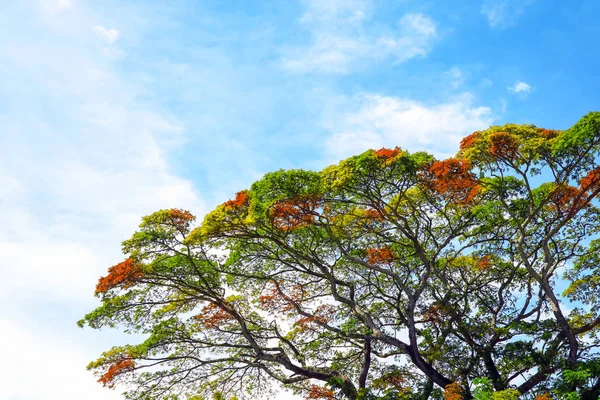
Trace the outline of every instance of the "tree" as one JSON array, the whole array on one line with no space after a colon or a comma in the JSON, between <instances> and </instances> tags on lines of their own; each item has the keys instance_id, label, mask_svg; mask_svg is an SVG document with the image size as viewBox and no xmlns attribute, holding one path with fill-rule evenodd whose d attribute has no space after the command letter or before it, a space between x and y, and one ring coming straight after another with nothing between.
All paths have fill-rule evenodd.
<instances>
[{"instance_id":1,"label":"tree","mask_svg":"<svg viewBox=\"0 0 600 400\"><path fill-rule=\"evenodd\" d=\"M590 113L567 131L548 130L529 125L495 126L463 138L457 156L441 161L424 152L410 153L399 148L367 151L320 171L291 170L272 172L208 214L197 228L193 214L179 209L162 210L143 218L139 231L123 243L126 260L110 268L95 289L102 304L78 323L95 328L118 326L147 338L139 344L115 347L90 364L106 387L123 381L130 399L252 398L267 393L275 381L310 399L478 399L549 398L596 400L600 394L600 207L600 113Z\"/></svg>"}]
</instances>

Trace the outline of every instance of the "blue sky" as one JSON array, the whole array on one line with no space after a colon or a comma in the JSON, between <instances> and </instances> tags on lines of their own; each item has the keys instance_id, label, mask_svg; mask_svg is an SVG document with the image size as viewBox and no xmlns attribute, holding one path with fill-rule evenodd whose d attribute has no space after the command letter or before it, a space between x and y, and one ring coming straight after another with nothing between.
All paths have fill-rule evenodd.
<instances>
[{"instance_id":1,"label":"blue sky","mask_svg":"<svg viewBox=\"0 0 600 400\"><path fill-rule=\"evenodd\" d=\"M141 216L166 207L188 208L200 216L270 170L281 168L320 168L339 159L372 148L400 146L409 150L429 150L441 158L455 152L460 138L492 124L516 122L563 130L600 104L598 1L490 0L448 1L394 0L168 1L21 0L0 2L0 219L0 313L1 351L7 361L0 364L0 398L11 400L117 399L119 393L102 389L84 368L88 361L115 343L129 340L117 332L77 330L75 321L94 307L93 288L98 277L120 260L119 243L133 232Z\"/></svg>"}]
</instances>

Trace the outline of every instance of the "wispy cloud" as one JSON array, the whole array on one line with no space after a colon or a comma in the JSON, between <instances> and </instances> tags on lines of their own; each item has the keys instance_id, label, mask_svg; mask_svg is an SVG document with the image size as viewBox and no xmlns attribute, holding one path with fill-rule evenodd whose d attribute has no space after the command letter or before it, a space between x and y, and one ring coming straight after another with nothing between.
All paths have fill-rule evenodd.
<instances>
[{"instance_id":1,"label":"wispy cloud","mask_svg":"<svg viewBox=\"0 0 600 400\"><path fill-rule=\"evenodd\" d=\"M312 40L308 46L284 49L282 62L285 68L295 73L321 72L330 73L348 73L359 64L388 59L400 63L416 57L422 57L429 53L438 35L436 26L432 19L420 13L407 14L400 18L395 27L374 28L369 23L371 7L370 2L359 0L344 2L340 0L325 2L312 0L305 2L307 9L300 20L309 30Z\"/></svg>"},{"instance_id":2,"label":"wispy cloud","mask_svg":"<svg viewBox=\"0 0 600 400\"><path fill-rule=\"evenodd\" d=\"M378 46L373 49L376 55L383 56L392 56L396 62L403 62L415 57L424 56L428 54L437 36L437 31L435 23L429 18L419 13L417 14L405 14L398 22L398 31L394 34L380 36L377 42Z\"/></svg>"},{"instance_id":3,"label":"wispy cloud","mask_svg":"<svg viewBox=\"0 0 600 400\"><path fill-rule=\"evenodd\" d=\"M525 82L521 81L516 81L514 85L508 87L507 89L512 92L517 93L525 94L529 93L532 89L530 85Z\"/></svg>"},{"instance_id":4,"label":"wispy cloud","mask_svg":"<svg viewBox=\"0 0 600 400\"><path fill-rule=\"evenodd\" d=\"M307 49L298 49L288 52L288 56L284 58L283 63L284 67L292 72L301 73L314 72L339 73L345 73L349 72L349 66L355 59L368 54L368 46L365 42L346 37L339 37L335 35L325 34L319 34L315 39L315 43Z\"/></svg>"},{"instance_id":5,"label":"wispy cloud","mask_svg":"<svg viewBox=\"0 0 600 400\"><path fill-rule=\"evenodd\" d=\"M326 143L328 152L334 160L362 152L370 148L399 146L410 151L426 150L442 158L448 156L458 149L458 144L463 137L474 131L486 128L494 121L495 117L489 107L472 105L472 95L466 93L456 98L443 103L427 104L409 99L390 96L372 95L360 96L353 100L358 109L345 115L330 126L333 133Z\"/></svg>"},{"instance_id":6,"label":"wispy cloud","mask_svg":"<svg viewBox=\"0 0 600 400\"><path fill-rule=\"evenodd\" d=\"M75 0L41 0L40 5L43 10L50 13L54 13L71 8L75 5Z\"/></svg>"},{"instance_id":7,"label":"wispy cloud","mask_svg":"<svg viewBox=\"0 0 600 400\"><path fill-rule=\"evenodd\" d=\"M78 399L85 398L91 400L120 400L123 396L117 391L108 391L95 381L94 376L83 368L89 361L86 357L86 349L75 345L70 338L45 332L41 333L39 329L30 330L23 326L4 320L0 320L0 328L5 346L2 347L3 356L12 362L0 364L0 373L3 378L3 383L0 393L4 399L28 399L32 400L51 399ZM31 377L35 377L36 385L31 384ZM60 384L59 384L67 379L69 384Z\"/></svg>"},{"instance_id":8,"label":"wispy cloud","mask_svg":"<svg viewBox=\"0 0 600 400\"><path fill-rule=\"evenodd\" d=\"M524 13L525 9L537 0L484 0L483 4L481 8L481 12L487 19L491 28L504 29L512 26L516 24L520 16Z\"/></svg>"},{"instance_id":9,"label":"wispy cloud","mask_svg":"<svg viewBox=\"0 0 600 400\"><path fill-rule=\"evenodd\" d=\"M317 0L303 0L306 9L301 18L301 22L312 24L332 24L336 25L353 24L359 24L370 14L371 8L370 0L331 0L327 1Z\"/></svg>"},{"instance_id":10,"label":"wispy cloud","mask_svg":"<svg viewBox=\"0 0 600 400\"><path fill-rule=\"evenodd\" d=\"M493 86L494 84L493 80L489 78L484 78L479 81L479 86L482 88L488 88Z\"/></svg>"},{"instance_id":11,"label":"wispy cloud","mask_svg":"<svg viewBox=\"0 0 600 400\"><path fill-rule=\"evenodd\" d=\"M106 392L84 368L87 362L100 352L99 343L86 343L73 323L96 303L92 295L97 278L106 272L106 268L121 260L119 242L131 234L142 216L161 208L184 207L201 214L204 207L191 182L173 173L166 154L185 133L183 124L152 104L139 100L140 88L123 78L109 59L94 51L96 39L88 34L95 16L75 7L76 20L66 13L56 13L54 24L44 24L40 20L47 11L38 3L39 9L30 9L25 3L20 11L25 29L36 30L40 36L16 35L13 42L0 44L0 60L6 80L0 99L0 124L2 131L0 138L0 181L8 183L0 189L0 219L3 223L0 233L0 272L11 279L0 284L0 304L11 304L10 308L0 306L0 329L10 346L2 348L2 353L15 361L15 365L0 369L0 375L5 378L0 388L0 398L55 399L80 399L84 392L89 399L117 399L119 394ZM47 323L36 317L40 315L55 314L55 321ZM32 385L23 378L26 369L39 385ZM57 381L66 377L74 382L70 385L56 385ZM60 334L47 333L49 326L59 326ZM80 36L77 41L64 34L65 29ZM115 34L109 34L108 40L116 40Z\"/></svg>"},{"instance_id":12,"label":"wispy cloud","mask_svg":"<svg viewBox=\"0 0 600 400\"><path fill-rule=\"evenodd\" d=\"M465 79L464 75L460 69L456 67L454 67L449 70L444 72L444 77L446 77L450 82L451 86L455 89L459 87L464 83Z\"/></svg>"},{"instance_id":13,"label":"wispy cloud","mask_svg":"<svg viewBox=\"0 0 600 400\"><path fill-rule=\"evenodd\" d=\"M113 28L112 29L108 29L102 26L94 26L93 31L97 37L101 39L110 45L114 44L119 38L119 34L120 34L118 30Z\"/></svg>"}]
</instances>

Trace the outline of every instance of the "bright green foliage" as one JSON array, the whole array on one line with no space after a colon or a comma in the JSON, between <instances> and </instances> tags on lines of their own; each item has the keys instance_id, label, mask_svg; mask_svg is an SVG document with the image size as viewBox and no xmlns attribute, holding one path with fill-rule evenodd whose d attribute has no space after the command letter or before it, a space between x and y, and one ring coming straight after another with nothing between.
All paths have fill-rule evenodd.
<instances>
[{"instance_id":1,"label":"bright green foliage","mask_svg":"<svg viewBox=\"0 0 600 400\"><path fill-rule=\"evenodd\" d=\"M474 387L472 391L473 397L474 400L517 400L520 396L520 392L515 389L509 389L498 391L494 391L491 381L487 378L475 378L473 381Z\"/></svg>"},{"instance_id":2,"label":"bright green foliage","mask_svg":"<svg viewBox=\"0 0 600 400\"><path fill-rule=\"evenodd\" d=\"M600 207L600 113L591 113L567 131L548 130L529 125L500 125L465 137L456 156L445 160L396 148L366 151L320 171L282 170L271 173L208 213L200 225L187 210L162 210L143 218L139 231L122 244L126 260L110 268L95 290L102 303L79 323L93 328L118 327L146 338L138 344L115 347L90 364L106 387L129 382L127 398L189 400L273 397L269 391L276 382L309 399L391 400L444 399L512 400L519 398L597 400L600 393Z\"/></svg>"},{"instance_id":3,"label":"bright green foliage","mask_svg":"<svg viewBox=\"0 0 600 400\"><path fill-rule=\"evenodd\" d=\"M474 386L472 390L473 398L475 400L492 400L493 387L491 381L487 378L476 378L472 381Z\"/></svg>"}]
</instances>

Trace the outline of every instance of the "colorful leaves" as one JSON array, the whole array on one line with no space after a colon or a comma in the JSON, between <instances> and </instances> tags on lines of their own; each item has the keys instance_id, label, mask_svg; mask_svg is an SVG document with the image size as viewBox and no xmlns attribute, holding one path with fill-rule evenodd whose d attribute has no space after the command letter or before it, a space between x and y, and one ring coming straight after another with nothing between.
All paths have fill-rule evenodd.
<instances>
[{"instance_id":1,"label":"colorful leaves","mask_svg":"<svg viewBox=\"0 0 600 400\"><path fill-rule=\"evenodd\" d=\"M229 200L224 203L225 208L231 210L238 209L248 204L249 200L248 191L239 191L241 192L237 192L235 198Z\"/></svg>"},{"instance_id":2,"label":"colorful leaves","mask_svg":"<svg viewBox=\"0 0 600 400\"><path fill-rule=\"evenodd\" d=\"M460 143L460 150L464 150L473 147L476 142L477 141L479 132L475 132L471 134L462 139Z\"/></svg>"},{"instance_id":3,"label":"colorful leaves","mask_svg":"<svg viewBox=\"0 0 600 400\"><path fill-rule=\"evenodd\" d=\"M462 256L453 257L453 258L441 264L448 268L448 271L460 271L473 273L477 276L489 270L497 264L494 264L498 261L498 257L496 257L492 254L483 254L479 253L473 253Z\"/></svg>"},{"instance_id":4,"label":"colorful leaves","mask_svg":"<svg viewBox=\"0 0 600 400\"><path fill-rule=\"evenodd\" d=\"M233 232L254 222L248 212L250 201L249 191L239 191L233 199L228 200L206 215L201 225L191 232L185 240L186 244L192 245L201 243L208 238L221 236L228 232Z\"/></svg>"},{"instance_id":5,"label":"colorful leaves","mask_svg":"<svg viewBox=\"0 0 600 400\"><path fill-rule=\"evenodd\" d=\"M191 223L195 220L195 216L190 213L188 210L174 209L168 210L170 219L173 224L178 227L182 228L187 231Z\"/></svg>"},{"instance_id":6,"label":"colorful leaves","mask_svg":"<svg viewBox=\"0 0 600 400\"><path fill-rule=\"evenodd\" d=\"M560 131L539 128L533 125L506 124L502 126L494 126L482 131L476 132L464 138L461 142L459 156L472 162L477 168L488 169L498 168L500 164L516 166L525 163L536 162L542 159L547 159L551 157L552 149L557 138L561 135Z\"/></svg>"},{"instance_id":7,"label":"colorful leaves","mask_svg":"<svg viewBox=\"0 0 600 400\"><path fill-rule=\"evenodd\" d=\"M422 315L425 321L431 322L436 324L442 322L444 318L448 311L446 306L439 304L434 304L425 309Z\"/></svg>"},{"instance_id":8,"label":"colorful leaves","mask_svg":"<svg viewBox=\"0 0 600 400\"><path fill-rule=\"evenodd\" d=\"M591 197L599 196L600 190L600 166L590 171L583 177L579 181L579 187L562 184L557 185L553 191L549 194L550 209L562 213L573 213L581 209L590 205Z\"/></svg>"},{"instance_id":9,"label":"colorful leaves","mask_svg":"<svg viewBox=\"0 0 600 400\"><path fill-rule=\"evenodd\" d=\"M271 217L271 221L274 227L280 230L287 231L297 228L306 226L315 222L316 210L319 204L317 199L309 197L281 201L273 205L270 211Z\"/></svg>"},{"instance_id":10,"label":"colorful leaves","mask_svg":"<svg viewBox=\"0 0 600 400\"><path fill-rule=\"evenodd\" d=\"M143 261L148 267L156 257L159 252L158 250L179 247L184 239L190 232L192 223L195 221L196 217L187 210L173 208L160 210L142 218L142 222L139 226L139 230L133 234L131 238L122 242L122 251L128 254L140 263Z\"/></svg>"},{"instance_id":11,"label":"colorful leaves","mask_svg":"<svg viewBox=\"0 0 600 400\"><path fill-rule=\"evenodd\" d=\"M517 152L518 147L517 140L514 136L506 132L496 132L489 136L491 144L489 151L490 155L495 158L510 161L514 158Z\"/></svg>"},{"instance_id":12,"label":"colorful leaves","mask_svg":"<svg viewBox=\"0 0 600 400\"><path fill-rule=\"evenodd\" d=\"M476 268L480 271L484 271L488 269L492 266L492 256L488 254L481 257L476 260Z\"/></svg>"},{"instance_id":13,"label":"colorful leaves","mask_svg":"<svg viewBox=\"0 0 600 400\"><path fill-rule=\"evenodd\" d=\"M300 318L294 322L294 327L295 326L298 332L304 332L308 330L314 330L320 326L320 324L326 324L334 318L336 312L335 308L327 304L323 304L318 306L313 313L306 313Z\"/></svg>"},{"instance_id":14,"label":"colorful leaves","mask_svg":"<svg viewBox=\"0 0 600 400\"><path fill-rule=\"evenodd\" d=\"M475 176L471 171L471 165L469 161L464 159L450 158L446 160L434 162L422 175L422 179L426 187L435 192L445 197L448 201L458 204L465 204L472 203L481 189Z\"/></svg>"},{"instance_id":15,"label":"colorful leaves","mask_svg":"<svg viewBox=\"0 0 600 400\"><path fill-rule=\"evenodd\" d=\"M403 376L401 371L397 370L392 370L391 372L385 373L380 377L373 381L373 387L377 389L383 389L392 388L396 390L401 393L404 393L410 391L410 384L404 376Z\"/></svg>"},{"instance_id":16,"label":"colorful leaves","mask_svg":"<svg viewBox=\"0 0 600 400\"><path fill-rule=\"evenodd\" d=\"M150 230L155 230L159 228L164 229L175 228L181 231L187 232L191 224L197 218L187 210L173 208L171 209L166 209L155 212L143 218L140 228L147 231Z\"/></svg>"},{"instance_id":17,"label":"colorful leaves","mask_svg":"<svg viewBox=\"0 0 600 400\"><path fill-rule=\"evenodd\" d=\"M120 286L127 288L135 284L137 280L144 276L140 266L133 259L129 258L122 262L109 268L107 276L101 277L96 287L95 294L104 293L113 288Z\"/></svg>"},{"instance_id":18,"label":"colorful leaves","mask_svg":"<svg viewBox=\"0 0 600 400\"><path fill-rule=\"evenodd\" d=\"M386 247L380 248L371 248L366 250L367 258L367 262L372 265L379 265L392 263L396 259L395 255L391 249Z\"/></svg>"},{"instance_id":19,"label":"colorful leaves","mask_svg":"<svg viewBox=\"0 0 600 400\"><path fill-rule=\"evenodd\" d=\"M287 312L296 308L304 299L306 294L304 289L299 285L292 285L284 288L284 282L272 282L272 288L259 297L259 302L262 307L263 308L270 311L276 311Z\"/></svg>"},{"instance_id":20,"label":"colorful leaves","mask_svg":"<svg viewBox=\"0 0 600 400\"><path fill-rule=\"evenodd\" d=\"M294 324L294 325L298 327L300 331L304 331L314 324L318 324L319 323L324 324L328 322L329 320L326 316L322 315L308 315L310 316L305 316L297 320Z\"/></svg>"},{"instance_id":21,"label":"colorful leaves","mask_svg":"<svg viewBox=\"0 0 600 400\"><path fill-rule=\"evenodd\" d=\"M128 359L123 358L116 361L110 365L104 374L102 374L98 380L103 386L111 388L114 386L114 381L116 377L125 373L134 370L135 364L133 360L128 358Z\"/></svg>"},{"instance_id":22,"label":"colorful leaves","mask_svg":"<svg viewBox=\"0 0 600 400\"><path fill-rule=\"evenodd\" d=\"M461 386L456 382L454 382L450 384L445 386L444 395L443 393L444 399L445 400L463 400L463 395L462 397L463 390Z\"/></svg>"},{"instance_id":23,"label":"colorful leaves","mask_svg":"<svg viewBox=\"0 0 600 400\"><path fill-rule=\"evenodd\" d=\"M410 153L397 147L393 149L385 148L377 150L370 150L344 160L337 164L326 168L321 172L323 188L337 194L342 192L356 196L361 194L370 180L376 180L385 179L389 182L400 181L408 183L417 181L416 172L432 161L433 157L423 152Z\"/></svg>"},{"instance_id":24,"label":"colorful leaves","mask_svg":"<svg viewBox=\"0 0 600 400\"><path fill-rule=\"evenodd\" d=\"M560 131L557 130L541 129L540 134L547 139L552 139L556 137L560 134Z\"/></svg>"},{"instance_id":25,"label":"colorful leaves","mask_svg":"<svg viewBox=\"0 0 600 400\"><path fill-rule=\"evenodd\" d=\"M252 221L261 224L266 223L278 229L287 230L310 223L311 219L308 215L310 211L314 209L314 202L321 197L323 189L322 174L317 172L301 170L282 170L266 174L261 180L254 183L249 191L251 202L248 212Z\"/></svg>"},{"instance_id":26,"label":"colorful leaves","mask_svg":"<svg viewBox=\"0 0 600 400\"><path fill-rule=\"evenodd\" d=\"M177 209L163 210L145 218L141 231L124 248L131 258L110 268L95 290L98 294L140 283L138 288L102 295L103 305L83 321L94 328L122 324L132 333L152 333L151 337L128 353L122 347L93 367L103 372L100 382L108 386L124 373L144 368L144 373L129 374L139 383L179 380L201 396L237 379L247 385L249 394L257 385L254 376L294 376L293 387L314 399L348 398L355 381L370 397L410 397L434 368L446 379L437 379L437 386L459 378L463 381L446 386L445 400L463 400L473 377L489 369L483 348L497 360L495 387L516 385L509 377L521 369L531 376L539 366L534 358L547 359L550 366L561 365L566 343L552 314L534 323L535 314L543 313L550 294L524 266L529 261L551 284L558 269L577 270L565 295L588 308L565 319L581 344L600 325L596 314L599 282L597 247L587 248L588 238L599 233L594 197L600 190L600 172L594 151L578 151L585 163L565 170L562 159L550 150L562 133L530 126L508 125L477 132L464 138L458 157L436 162L432 156L387 148L367 151L320 172L296 170L272 172L207 215L200 229L182 239L194 218L189 212ZM406 369L392 375L379 358L394 357L414 347L430 365L426 369L406 357ZM514 399L516 390L493 392L491 382L487 400ZM416 334L409 345L397 344L404 329ZM335 391L308 383L315 373ZM531 293L532 302L518 300L525 289ZM331 376L348 378L341 385L334 385ZM553 391L551 378L539 385ZM186 379L185 371L196 370L198 375ZM551 233L553 237L545 248L540 245ZM526 394L531 397L540 390L538 385ZM368 376L361 375L361 365L368 367ZM157 385L157 392L169 385L166 381ZM556 347L555 355L542 348ZM200 234L201 242L191 240Z\"/></svg>"},{"instance_id":27,"label":"colorful leaves","mask_svg":"<svg viewBox=\"0 0 600 400\"><path fill-rule=\"evenodd\" d=\"M581 191L586 192L597 192L600 188L600 166L588 172L587 175L580 179L579 184L580 182L580 187Z\"/></svg>"},{"instance_id":28,"label":"colorful leaves","mask_svg":"<svg viewBox=\"0 0 600 400\"><path fill-rule=\"evenodd\" d=\"M396 146L394 149L384 148L374 151L375 155L378 159L383 161L387 164L391 162L399 156L402 152L400 148Z\"/></svg>"},{"instance_id":29,"label":"colorful leaves","mask_svg":"<svg viewBox=\"0 0 600 400\"><path fill-rule=\"evenodd\" d=\"M377 220L382 220L383 218L383 216L381 212L380 211L373 208L367 208L364 212L365 216L370 219Z\"/></svg>"},{"instance_id":30,"label":"colorful leaves","mask_svg":"<svg viewBox=\"0 0 600 400\"><path fill-rule=\"evenodd\" d=\"M561 213L580 208L586 205L582 198L583 191L578 188L567 185L558 185L550 194L549 198L550 200L550 209Z\"/></svg>"},{"instance_id":31,"label":"colorful leaves","mask_svg":"<svg viewBox=\"0 0 600 400\"><path fill-rule=\"evenodd\" d=\"M216 329L228 322L234 320L233 315L222 306L218 304L214 303L210 303L201 309L201 314L194 317L204 328L209 329Z\"/></svg>"},{"instance_id":32,"label":"colorful leaves","mask_svg":"<svg viewBox=\"0 0 600 400\"><path fill-rule=\"evenodd\" d=\"M306 398L308 400L317 400L321 399L326 400L335 400L335 393L333 390L320 386L312 384L310 388L309 392Z\"/></svg>"}]
</instances>

